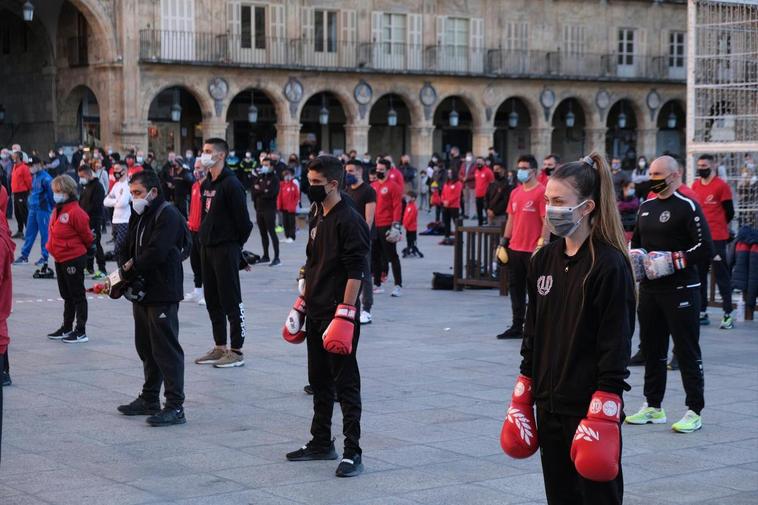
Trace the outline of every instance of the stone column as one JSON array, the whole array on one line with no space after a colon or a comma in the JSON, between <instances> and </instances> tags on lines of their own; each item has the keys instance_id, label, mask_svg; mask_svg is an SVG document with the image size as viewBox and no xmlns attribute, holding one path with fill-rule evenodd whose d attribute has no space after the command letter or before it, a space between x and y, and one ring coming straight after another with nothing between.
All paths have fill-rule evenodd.
<instances>
[{"instance_id":1,"label":"stone column","mask_svg":"<svg viewBox=\"0 0 758 505\"><path fill-rule=\"evenodd\" d=\"M636 151L638 157L644 155L649 160L654 159L657 151L657 137L658 129L639 129L637 132L637 142Z\"/></svg>"},{"instance_id":2,"label":"stone column","mask_svg":"<svg viewBox=\"0 0 758 505\"><path fill-rule=\"evenodd\" d=\"M594 129L585 129L586 139L586 155L593 151L606 155L606 134L607 130L604 128L598 128Z\"/></svg>"},{"instance_id":3,"label":"stone column","mask_svg":"<svg viewBox=\"0 0 758 505\"><path fill-rule=\"evenodd\" d=\"M228 124L225 119L215 117L205 117L202 123L203 138L219 137L226 140Z\"/></svg>"},{"instance_id":4,"label":"stone column","mask_svg":"<svg viewBox=\"0 0 758 505\"><path fill-rule=\"evenodd\" d=\"M493 145L495 128L488 126L484 127L474 128L472 134L472 143L474 156L487 156L488 148Z\"/></svg>"},{"instance_id":5,"label":"stone column","mask_svg":"<svg viewBox=\"0 0 758 505\"><path fill-rule=\"evenodd\" d=\"M119 132L114 138L113 149L122 153L134 146L139 150L147 151L148 147L148 121L129 121L122 124Z\"/></svg>"},{"instance_id":6,"label":"stone column","mask_svg":"<svg viewBox=\"0 0 758 505\"><path fill-rule=\"evenodd\" d=\"M301 126L299 123L289 123L285 124L277 123L276 126L277 135L276 139L277 145L277 149L285 160L292 153L299 155L299 138Z\"/></svg>"},{"instance_id":7,"label":"stone column","mask_svg":"<svg viewBox=\"0 0 758 505\"><path fill-rule=\"evenodd\" d=\"M530 128L530 150L532 155L540 162L542 157L543 158L553 150L551 144L553 127L547 127L545 128Z\"/></svg>"},{"instance_id":8,"label":"stone column","mask_svg":"<svg viewBox=\"0 0 758 505\"><path fill-rule=\"evenodd\" d=\"M364 153L368 151L368 135L370 126L362 124L350 124L345 125L346 141L346 153L352 149L356 150L360 154Z\"/></svg>"},{"instance_id":9,"label":"stone column","mask_svg":"<svg viewBox=\"0 0 758 505\"><path fill-rule=\"evenodd\" d=\"M431 125L427 126L409 126L411 152L410 152L412 164L417 167L425 167L433 154L433 136L434 126Z\"/></svg>"}]
</instances>

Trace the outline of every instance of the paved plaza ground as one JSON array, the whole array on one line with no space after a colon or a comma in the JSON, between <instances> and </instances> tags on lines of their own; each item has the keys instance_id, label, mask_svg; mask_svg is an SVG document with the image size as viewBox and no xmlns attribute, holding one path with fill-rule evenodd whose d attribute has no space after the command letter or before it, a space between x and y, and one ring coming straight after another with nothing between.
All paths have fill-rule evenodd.
<instances>
[{"instance_id":1,"label":"paved plaza ground","mask_svg":"<svg viewBox=\"0 0 758 505\"><path fill-rule=\"evenodd\" d=\"M135 505L139 504L224 505L344 504L383 505L492 505L545 503L539 457L518 461L507 458L499 447L499 431L518 369L520 342L494 339L510 320L509 299L489 290L457 292L431 290L432 271L450 272L453 249L437 245L438 237L421 237L419 245L426 258L403 260L405 287L402 299L377 294L372 325L363 327L358 353L363 385L362 439L366 473L355 479L335 479L336 462L288 463L283 455L308 441L312 399L301 390L306 381L306 348L285 343L280 336L282 323L296 295L295 276L304 259L304 233L295 244L282 244L282 266L261 266L241 275L248 330L244 368L219 370L191 363L212 345L207 311L194 303L180 305L180 340L186 353L186 426L150 429L142 418L123 417L114 408L133 399L140 390L142 373L133 345L130 303L95 297L90 300L89 344L68 345L48 340L44 335L60 325L62 308L54 280L32 280L33 266L14 267L15 306L10 321L12 387L6 388L0 495L1 505ZM737 505L758 503L758 322L748 322L729 332L712 325L701 332L707 396L703 430L689 435L674 434L669 426L685 412L679 372L671 372L665 404L669 425L624 426L623 465L627 504L699 503ZM632 368L632 390L624 396L628 411L636 411L642 401L642 368ZM334 423L338 450L342 450L341 416L336 407ZM260 252L257 228L247 248ZM185 264L185 289L191 289L191 270ZM29 260L36 261L40 251L36 247ZM720 317L719 311L711 310L712 322Z\"/></svg>"}]
</instances>

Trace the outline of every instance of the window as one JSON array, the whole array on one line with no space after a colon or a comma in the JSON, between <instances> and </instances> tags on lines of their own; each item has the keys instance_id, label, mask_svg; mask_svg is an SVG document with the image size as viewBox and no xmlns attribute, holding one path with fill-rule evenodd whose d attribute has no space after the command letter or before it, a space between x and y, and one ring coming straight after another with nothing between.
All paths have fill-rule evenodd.
<instances>
[{"instance_id":1,"label":"window","mask_svg":"<svg viewBox=\"0 0 758 505\"><path fill-rule=\"evenodd\" d=\"M528 24L523 22L510 22L506 24L504 44L505 51L524 51L528 50Z\"/></svg>"},{"instance_id":2,"label":"window","mask_svg":"<svg viewBox=\"0 0 758 505\"><path fill-rule=\"evenodd\" d=\"M444 41L445 45L457 47L464 47L468 46L469 38L469 24L468 19L450 17L445 24L445 37Z\"/></svg>"},{"instance_id":3,"label":"window","mask_svg":"<svg viewBox=\"0 0 758 505\"><path fill-rule=\"evenodd\" d=\"M586 52L586 29L584 26L570 25L563 25L562 43L563 41L562 51L565 55L578 56L583 56Z\"/></svg>"},{"instance_id":4,"label":"window","mask_svg":"<svg viewBox=\"0 0 758 505\"><path fill-rule=\"evenodd\" d=\"M382 49L385 54L402 54L406 38L406 16L402 14L396 14L384 13L382 19Z\"/></svg>"},{"instance_id":5,"label":"window","mask_svg":"<svg viewBox=\"0 0 758 505\"><path fill-rule=\"evenodd\" d=\"M619 29L618 34L618 50L617 59L618 65L630 66L634 65L635 41L635 30L631 29Z\"/></svg>"},{"instance_id":6,"label":"window","mask_svg":"<svg viewBox=\"0 0 758 505\"><path fill-rule=\"evenodd\" d=\"M684 68L685 52L685 32L671 32L669 36L669 67L674 68Z\"/></svg>"},{"instance_id":7,"label":"window","mask_svg":"<svg viewBox=\"0 0 758 505\"><path fill-rule=\"evenodd\" d=\"M241 48L266 49L265 12L265 7L261 6L242 5L240 13L240 26Z\"/></svg>"},{"instance_id":8,"label":"window","mask_svg":"<svg viewBox=\"0 0 758 505\"><path fill-rule=\"evenodd\" d=\"M337 11L315 10L314 14L315 28L314 26L315 36L315 52L328 52L333 53L337 51Z\"/></svg>"}]
</instances>

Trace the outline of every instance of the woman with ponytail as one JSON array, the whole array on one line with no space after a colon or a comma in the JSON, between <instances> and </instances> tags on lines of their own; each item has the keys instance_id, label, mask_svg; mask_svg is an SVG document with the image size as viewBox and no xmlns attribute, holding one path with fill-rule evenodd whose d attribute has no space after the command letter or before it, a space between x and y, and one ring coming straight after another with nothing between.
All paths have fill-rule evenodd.
<instances>
[{"instance_id":1,"label":"woman with ponytail","mask_svg":"<svg viewBox=\"0 0 758 505\"><path fill-rule=\"evenodd\" d=\"M623 419L622 391L630 389L626 382L635 318L635 295L633 274L626 248L626 242L617 207L612 175L605 159L595 152L581 160L565 164L553 172L545 189L547 227L558 238L535 253L530 262L527 285L529 300L521 352L523 358L518 379L501 433L501 445L507 454L516 458L528 457L540 449L547 500L549 504L621 504L623 496L620 423Z\"/></svg>"}]
</instances>

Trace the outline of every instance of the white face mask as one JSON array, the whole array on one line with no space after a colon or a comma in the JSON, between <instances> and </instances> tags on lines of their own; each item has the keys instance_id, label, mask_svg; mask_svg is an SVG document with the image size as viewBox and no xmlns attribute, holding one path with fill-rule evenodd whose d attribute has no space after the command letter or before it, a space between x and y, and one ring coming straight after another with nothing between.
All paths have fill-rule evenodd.
<instances>
[{"instance_id":1,"label":"white face mask","mask_svg":"<svg viewBox=\"0 0 758 505\"><path fill-rule=\"evenodd\" d=\"M143 163L144 162L144 158L141 156L137 156L136 158L136 162L139 164Z\"/></svg>"},{"instance_id":2,"label":"white face mask","mask_svg":"<svg viewBox=\"0 0 758 505\"><path fill-rule=\"evenodd\" d=\"M62 203L67 199L67 195L64 193L54 193L53 196L54 202L58 204Z\"/></svg>"},{"instance_id":3,"label":"white face mask","mask_svg":"<svg viewBox=\"0 0 758 505\"><path fill-rule=\"evenodd\" d=\"M471 156L466 156L465 160L470 163L473 159Z\"/></svg>"},{"instance_id":4,"label":"white face mask","mask_svg":"<svg viewBox=\"0 0 758 505\"><path fill-rule=\"evenodd\" d=\"M215 165L215 161L212 158L212 154L208 153L203 153L200 158L200 162L203 167L208 168L209 168Z\"/></svg>"},{"instance_id":5,"label":"white face mask","mask_svg":"<svg viewBox=\"0 0 758 505\"><path fill-rule=\"evenodd\" d=\"M79 179L79 183L84 186L85 185L89 182L88 179L81 177Z\"/></svg>"},{"instance_id":6,"label":"white face mask","mask_svg":"<svg viewBox=\"0 0 758 505\"><path fill-rule=\"evenodd\" d=\"M645 168L646 166L646 162L642 160L641 159L638 163L639 168Z\"/></svg>"},{"instance_id":7,"label":"white face mask","mask_svg":"<svg viewBox=\"0 0 758 505\"><path fill-rule=\"evenodd\" d=\"M133 200L132 201L132 205L135 212L139 215L143 214L145 210L148 206L150 202L146 199L135 199Z\"/></svg>"}]
</instances>

